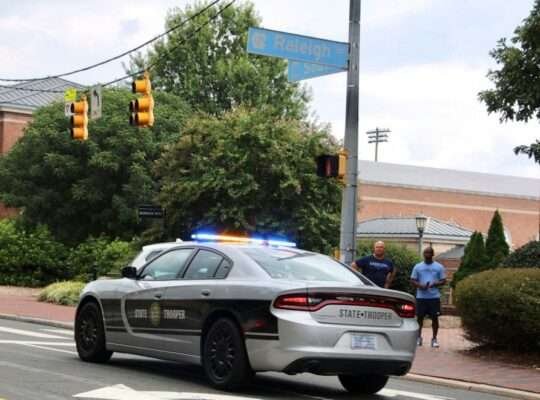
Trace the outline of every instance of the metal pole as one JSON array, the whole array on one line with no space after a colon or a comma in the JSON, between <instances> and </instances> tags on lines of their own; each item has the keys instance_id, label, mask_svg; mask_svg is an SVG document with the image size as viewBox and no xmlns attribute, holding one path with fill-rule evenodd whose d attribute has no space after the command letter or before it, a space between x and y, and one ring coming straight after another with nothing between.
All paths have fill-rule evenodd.
<instances>
[{"instance_id":1,"label":"metal pole","mask_svg":"<svg viewBox=\"0 0 540 400\"><path fill-rule=\"evenodd\" d=\"M422 259L423 257L423 232L419 232L419 238L418 247L419 255Z\"/></svg>"},{"instance_id":2,"label":"metal pole","mask_svg":"<svg viewBox=\"0 0 540 400\"><path fill-rule=\"evenodd\" d=\"M380 129L376 128L376 132L375 147L375 162L379 161L378 160L378 153L379 135L379 130Z\"/></svg>"},{"instance_id":3,"label":"metal pole","mask_svg":"<svg viewBox=\"0 0 540 400\"><path fill-rule=\"evenodd\" d=\"M349 265L354 260L356 243L357 186L358 164L358 141L359 85L359 55L361 0L350 0L349 19L349 62L347 80L346 117L344 145L348 155L347 166L347 172L343 191L341 215L340 248L340 252L342 261Z\"/></svg>"}]
</instances>

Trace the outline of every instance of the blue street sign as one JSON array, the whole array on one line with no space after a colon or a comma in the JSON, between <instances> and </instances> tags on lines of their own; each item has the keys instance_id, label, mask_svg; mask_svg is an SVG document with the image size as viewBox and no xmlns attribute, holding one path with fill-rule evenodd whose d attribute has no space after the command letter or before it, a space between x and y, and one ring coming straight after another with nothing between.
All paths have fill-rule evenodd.
<instances>
[{"instance_id":1,"label":"blue street sign","mask_svg":"<svg viewBox=\"0 0 540 400\"><path fill-rule=\"evenodd\" d=\"M345 69L329 66L318 64L307 63L289 60L288 65L288 81L293 82L325 75L341 72L345 71Z\"/></svg>"},{"instance_id":2,"label":"blue street sign","mask_svg":"<svg viewBox=\"0 0 540 400\"><path fill-rule=\"evenodd\" d=\"M348 53L349 47L347 43L338 42L265 29L250 27L248 33L248 37L247 52L255 54L283 58L303 62L326 65L344 69L348 69Z\"/></svg>"}]
</instances>

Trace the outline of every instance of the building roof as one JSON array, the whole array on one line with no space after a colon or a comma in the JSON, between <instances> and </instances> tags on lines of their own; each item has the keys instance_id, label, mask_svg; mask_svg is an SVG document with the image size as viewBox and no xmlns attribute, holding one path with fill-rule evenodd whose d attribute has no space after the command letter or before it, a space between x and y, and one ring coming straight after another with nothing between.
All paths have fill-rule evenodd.
<instances>
[{"instance_id":1,"label":"building roof","mask_svg":"<svg viewBox=\"0 0 540 400\"><path fill-rule=\"evenodd\" d=\"M43 80L19 83L11 86L9 88L5 87L0 88L0 108L20 109L27 111L32 111L38 108L49 104L55 101L62 100L64 91L69 88L74 87L82 90L84 86L74 82L59 78L49 78ZM42 92L39 90L50 90L55 92ZM31 89L39 91L23 90L23 89Z\"/></svg>"},{"instance_id":2,"label":"building roof","mask_svg":"<svg viewBox=\"0 0 540 400\"><path fill-rule=\"evenodd\" d=\"M462 245L458 245L436 256L435 259L460 259L463 257L464 253L465 246Z\"/></svg>"},{"instance_id":3,"label":"building roof","mask_svg":"<svg viewBox=\"0 0 540 400\"><path fill-rule=\"evenodd\" d=\"M359 160L359 178L360 182L390 186L412 187L422 189L472 193L496 196L513 197L535 199L540 199L540 179L529 178L456 170L442 169Z\"/></svg>"},{"instance_id":4,"label":"building roof","mask_svg":"<svg viewBox=\"0 0 540 400\"><path fill-rule=\"evenodd\" d=\"M382 217L363 221L358 223L357 228L357 236L364 237L385 237L408 238L418 238L415 217ZM467 229L453 223L440 221L434 218L428 217L423 235L425 239L436 239L455 240L466 243L473 232Z\"/></svg>"}]
</instances>

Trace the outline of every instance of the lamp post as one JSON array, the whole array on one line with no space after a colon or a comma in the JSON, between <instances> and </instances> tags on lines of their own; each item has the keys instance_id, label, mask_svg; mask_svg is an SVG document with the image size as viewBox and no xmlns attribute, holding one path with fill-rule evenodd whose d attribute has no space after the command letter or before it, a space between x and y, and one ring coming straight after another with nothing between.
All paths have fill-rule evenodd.
<instances>
[{"instance_id":1,"label":"lamp post","mask_svg":"<svg viewBox=\"0 0 540 400\"><path fill-rule=\"evenodd\" d=\"M419 235L418 249L420 257L422 257L423 238L423 234L426 226L427 218L424 214L420 214L415 217L416 225Z\"/></svg>"}]
</instances>

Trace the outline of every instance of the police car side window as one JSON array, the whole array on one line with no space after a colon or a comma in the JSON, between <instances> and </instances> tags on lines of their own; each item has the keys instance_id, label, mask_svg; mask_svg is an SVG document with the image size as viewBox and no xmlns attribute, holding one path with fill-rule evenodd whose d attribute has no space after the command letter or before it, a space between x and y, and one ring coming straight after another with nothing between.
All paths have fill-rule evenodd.
<instances>
[{"instance_id":1,"label":"police car side window","mask_svg":"<svg viewBox=\"0 0 540 400\"><path fill-rule=\"evenodd\" d=\"M184 276L184 279L212 279L218 267L222 261L224 257L216 253L210 251L204 250L199 250L198 252L191 262Z\"/></svg>"},{"instance_id":2,"label":"police car side window","mask_svg":"<svg viewBox=\"0 0 540 400\"><path fill-rule=\"evenodd\" d=\"M187 260L192 252L192 249L180 249L176 250L173 250L161 255L152 261L142 272L139 278L145 280L173 280L177 278Z\"/></svg>"},{"instance_id":3,"label":"police car side window","mask_svg":"<svg viewBox=\"0 0 540 400\"><path fill-rule=\"evenodd\" d=\"M219 279L224 279L228 274L232 266L231 262L224 258L214 275L214 278Z\"/></svg>"}]
</instances>

